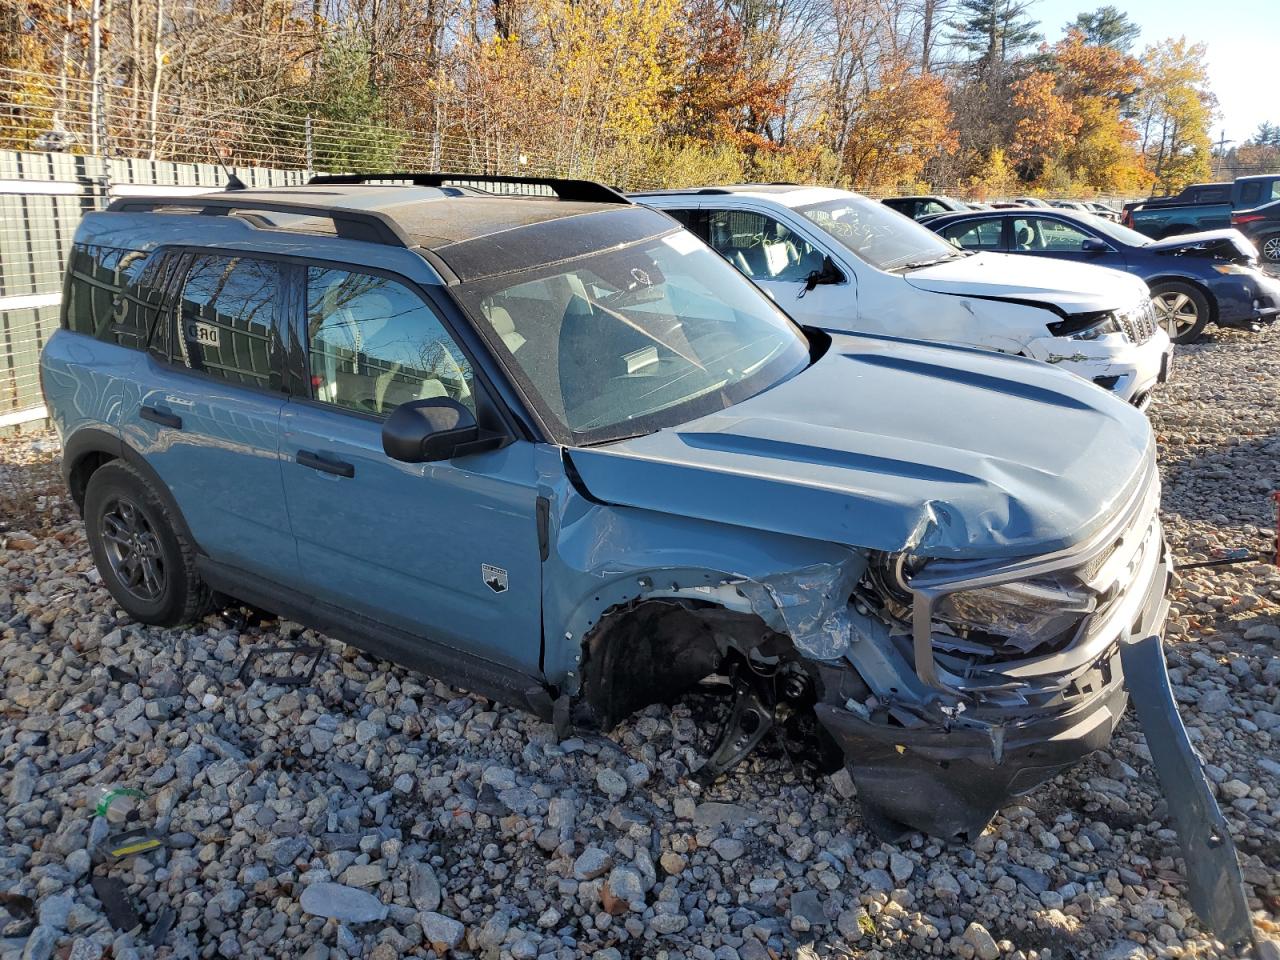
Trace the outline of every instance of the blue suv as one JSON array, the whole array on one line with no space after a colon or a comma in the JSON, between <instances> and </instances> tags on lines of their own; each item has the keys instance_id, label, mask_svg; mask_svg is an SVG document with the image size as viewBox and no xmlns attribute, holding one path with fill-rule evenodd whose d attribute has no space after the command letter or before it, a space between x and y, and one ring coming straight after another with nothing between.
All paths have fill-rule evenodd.
<instances>
[{"instance_id":1,"label":"blue suv","mask_svg":"<svg viewBox=\"0 0 1280 960\"><path fill-rule=\"evenodd\" d=\"M63 326L42 353L43 386L64 444L66 474L106 587L129 616L151 624L182 625L229 598L268 609L389 658L529 710L566 729L608 729L637 709L718 677L733 699L704 778L730 770L784 714L811 714L852 775L868 823L887 837L913 827L946 837L976 836L999 807L1106 744L1133 692L1160 772L1192 844L1215 849L1196 863L1219 879L1235 856L1170 698L1159 647L1170 565L1159 522L1155 444L1144 415L1079 378L1036 362L957 347L801 329L717 254L666 216L589 182L385 173L375 177L322 177L303 187L121 202L83 219L68 268Z\"/></svg>"}]
</instances>

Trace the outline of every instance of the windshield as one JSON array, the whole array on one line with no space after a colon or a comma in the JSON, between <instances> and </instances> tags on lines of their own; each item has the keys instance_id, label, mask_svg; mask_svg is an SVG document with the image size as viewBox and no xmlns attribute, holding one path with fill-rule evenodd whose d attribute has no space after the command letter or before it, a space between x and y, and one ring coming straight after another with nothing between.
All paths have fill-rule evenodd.
<instances>
[{"instance_id":1,"label":"windshield","mask_svg":"<svg viewBox=\"0 0 1280 960\"><path fill-rule=\"evenodd\" d=\"M569 260L461 285L457 290L459 299L528 400L560 442L584 445L648 433L729 407L794 375L809 363L809 342L778 308L722 258L688 233L681 231Z\"/></svg>"},{"instance_id":2,"label":"windshield","mask_svg":"<svg viewBox=\"0 0 1280 960\"><path fill-rule=\"evenodd\" d=\"M1096 231L1104 235L1127 245L1140 247L1153 243L1150 238L1134 230L1100 216L1092 214L1080 214L1079 219L1086 223Z\"/></svg>"},{"instance_id":3,"label":"windshield","mask_svg":"<svg viewBox=\"0 0 1280 960\"><path fill-rule=\"evenodd\" d=\"M862 260L883 271L929 264L963 255L948 243L925 227L884 205L856 195L798 207L797 211L832 236Z\"/></svg>"}]
</instances>

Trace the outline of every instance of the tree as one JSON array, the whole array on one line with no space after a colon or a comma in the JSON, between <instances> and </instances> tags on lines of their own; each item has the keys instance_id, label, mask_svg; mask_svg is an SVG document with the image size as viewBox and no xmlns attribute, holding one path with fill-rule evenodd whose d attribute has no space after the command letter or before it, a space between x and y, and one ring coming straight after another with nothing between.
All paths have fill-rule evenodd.
<instances>
[{"instance_id":1,"label":"tree","mask_svg":"<svg viewBox=\"0 0 1280 960\"><path fill-rule=\"evenodd\" d=\"M1172 193L1191 183L1208 179L1211 172L1211 152L1210 127L1216 112L1216 99L1209 89L1205 64L1206 50L1204 43L1189 44L1185 37L1167 39L1146 49L1142 60L1146 72L1136 103L1141 135L1141 148L1160 188Z\"/></svg>"},{"instance_id":2,"label":"tree","mask_svg":"<svg viewBox=\"0 0 1280 960\"><path fill-rule=\"evenodd\" d=\"M1083 12L1077 15L1075 20L1065 25L1064 31L1076 30L1083 34L1086 44L1109 47L1126 54L1141 34L1141 28L1130 20L1127 14L1112 5L1105 5L1092 12Z\"/></svg>"},{"instance_id":3,"label":"tree","mask_svg":"<svg viewBox=\"0 0 1280 960\"><path fill-rule=\"evenodd\" d=\"M1042 38L1037 29L1038 23L1027 14L1032 0L960 0L959 17L952 37L962 48L975 55L979 75L990 73Z\"/></svg>"},{"instance_id":4,"label":"tree","mask_svg":"<svg viewBox=\"0 0 1280 960\"><path fill-rule=\"evenodd\" d=\"M1250 139L1250 143L1257 146L1271 146L1280 147L1280 124L1274 124L1264 121L1258 127Z\"/></svg>"}]
</instances>

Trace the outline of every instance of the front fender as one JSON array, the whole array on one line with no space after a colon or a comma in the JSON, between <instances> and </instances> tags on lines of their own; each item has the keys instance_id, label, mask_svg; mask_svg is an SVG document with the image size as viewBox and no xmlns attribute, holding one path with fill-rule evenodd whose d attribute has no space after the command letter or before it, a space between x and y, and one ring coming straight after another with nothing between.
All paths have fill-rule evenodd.
<instances>
[{"instance_id":1,"label":"front fender","mask_svg":"<svg viewBox=\"0 0 1280 960\"><path fill-rule=\"evenodd\" d=\"M553 500L548 556L544 568L544 673L548 681L570 694L576 693L583 639L604 613L614 607L649 597L680 597L758 613L781 633L801 621L779 607L790 603L778 587L794 574L817 570L829 583L857 581L867 564L863 555L844 546L590 501L566 483ZM800 611L810 619L817 614Z\"/></svg>"}]
</instances>

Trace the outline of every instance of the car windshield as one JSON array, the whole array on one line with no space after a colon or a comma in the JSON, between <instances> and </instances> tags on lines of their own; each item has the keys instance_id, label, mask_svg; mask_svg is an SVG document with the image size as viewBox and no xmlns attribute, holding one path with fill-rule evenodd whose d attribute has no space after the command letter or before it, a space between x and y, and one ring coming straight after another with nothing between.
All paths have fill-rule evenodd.
<instances>
[{"instance_id":1,"label":"car windshield","mask_svg":"<svg viewBox=\"0 0 1280 960\"><path fill-rule=\"evenodd\" d=\"M1101 234L1129 246L1143 247L1153 242L1150 238L1134 230L1100 216L1092 214L1081 214L1080 219L1096 231Z\"/></svg>"},{"instance_id":2,"label":"car windshield","mask_svg":"<svg viewBox=\"0 0 1280 960\"><path fill-rule=\"evenodd\" d=\"M687 232L681 231L569 260L459 285L458 296L496 355L558 441L585 446L645 434L727 408L796 374L809 363L809 343L797 327L730 264Z\"/></svg>"},{"instance_id":3,"label":"car windshield","mask_svg":"<svg viewBox=\"0 0 1280 960\"><path fill-rule=\"evenodd\" d=\"M882 204L859 196L852 196L801 206L796 210L836 239L858 257L872 266L884 270L919 267L964 255L924 226Z\"/></svg>"}]
</instances>

